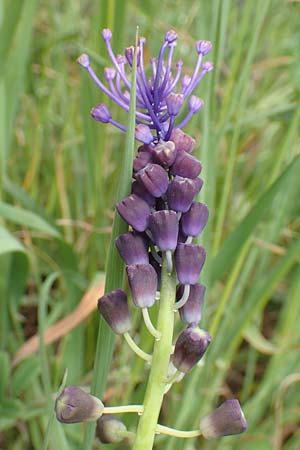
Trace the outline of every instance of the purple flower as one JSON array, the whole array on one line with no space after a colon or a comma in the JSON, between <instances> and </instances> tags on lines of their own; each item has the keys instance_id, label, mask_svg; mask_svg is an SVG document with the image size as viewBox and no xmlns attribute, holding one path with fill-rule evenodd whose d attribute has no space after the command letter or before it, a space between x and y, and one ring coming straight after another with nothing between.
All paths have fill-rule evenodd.
<instances>
[{"instance_id":1,"label":"purple flower","mask_svg":"<svg viewBox=\"0 0 300 450\"><path fill-rule=\"evenodd\" d=\"M155 299L158 281L157 278L157 274L154 268L149 264L138 264L134 265L130 265L126 267L127 274L130 287L132 294L133 301L136 306L142 308L147 307L151 307L155 303Z\"/></svg>"},{"instance_id":2,"label":"purple flower","mask_svg":"<svg viewBox=\"0 0 300 450\"><path fill-rule=\"evenodd\" d=\"M97 420L103 414L104 407L103 403L96 397L88 394L83 390L77 386L67 386L57 398L55 404L55 409L57 420L63 423L77 423Z\"/></svg>"},{"instance_id":3,"label":"purple flower","mask_svg":"<svg viewBox=\"0 0 300 450\"><path fill-rule=\"evenodd\" d=\"M247 429L247 423L244 415L239 403L238 399L231 399L224 402L215 410L210 414L202 419L201 419L199 427L203 435L203 437L207 439L220 437L223 436L239 434L243 432Z\"/></svg>"},{"instance_id":4,"label":"purple flower","mask_svg":"<svg viewBox=\"0 0 300 450\"><path fill-rule=\"evenodd\" d=\"M194 327L187 327L179 336L175 344L174 355L173 353L172 361L173 365L181 372L188 373L200 360L203 356L207 349L211 341L211 338L208 332Z\"/></svg>"},{"instance_id":5,"label":"purple flower","mask_svg":"<svg viewBox=\"0 0 300 450\"><path fill-rule=\"evenodd\" d=\"M105 320L112 329L116 334L123 334L127 332L132 328L131 319L128 307L128 303L126 293L120 289L116 289L102 296L98 301L98 309L101 314Z\"/></svg>"},{"instance_id":6,"label":"purple flower","mask_svg":"<svg viewBox=\"0 0 300 450\"><path fill-rule=\"evenodd\" d=\"M135 113L137 126L136 131L136 138L145 143L149 143L157 139L169 140L174 130L183 127L189 121L193 114L199 111L202 107L201 102L191 99L189 103L189 111L180 123L175 123L175 119L182 110L184 104L201 81L204 75L210 71L212 67L211 63L202 61L204 56L210 51L212 46L209 41L197 41L196 46L196 64L191 77L182 74L183 61L176 61L174 70L173 58L178 34L173 30L169 30L165 35L164 41L160 49L157 59L151 58L151 69L148 73L145 68L144 53L145 38L140 37L137 58L138 69L137 74L137 108ZM78 63L87 70L89 74L98 87L114 102L126 111L129 111L131 82L126 72L126 65L131 67L133 63L134 47L128 47L125 51L125 56L115 55L111 46L112 32L108 29L103 29L102 36L113 68L104 68L104 77L106 84L99 79L91 66L88 56L84 54L78 58ZM115 121L107 114L100 114L100 118L105 120L126 132L126 127Z\"/></svg>"},{"instance_id":7,"label":"purple flower","mask_svg":"<svg viewBox=\"0 0 300 450\"><path fill-rule=\"evenodd\" d=\"M149 262L148 249L148 244L146 238L142 234L134 232L128 232L122 234L117 238L115 243L120 255L127 265L136 264L146 264Z\"/></svg>"},{"instance_id":8,"label":"purple flower","mask_svg":"<svg viewBox=\"0 0 300 450\"><path fill-rule=\"evenodd\" d=\"M173 250L177 247L178 227L178 221L177 214L173 211L169 211L163 210L152 213L149 218L149 227L153 237L154 241L158 247L162 251Z\"/></svg>"},{"instance_id":9,"label":"purple flower","mask_svg":"<svg viewBox=\"0 0 300 450\"><path fill-rule=\"evenodd\" d=\"M121 217L130 225L136 230L141 232L145 230L148 226L150 211L149 205L141 198L134 194L131 195L122 200L118 203L116 207Z\"/></svg>"},{"instance_id":10,"label":"purple flower","mask_svg":"<svg viewBox=\"0 0 300 450\"><path fill-rule=\"evenodd\" d=\"M206 253L204 247L199 245L179 243L178 244L175 254L175 263L177 275L178 279L181 284L190 284L192 285L197 283L201 270L205 261Z\"/></svg>"}]
</instances>

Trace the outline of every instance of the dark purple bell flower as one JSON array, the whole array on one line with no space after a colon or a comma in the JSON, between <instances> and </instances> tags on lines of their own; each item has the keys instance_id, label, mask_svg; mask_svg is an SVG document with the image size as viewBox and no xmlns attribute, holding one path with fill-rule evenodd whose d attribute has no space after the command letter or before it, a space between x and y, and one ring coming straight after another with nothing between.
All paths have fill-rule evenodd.
<instances>
[{"instance_id":1,"label":"dark purple bell flower","mask_svg":"<svg viewBox=\"0 0 300 450\"><path fill-rule=\"evenodd\" d=\"M147 151L139 151L135 157L133 161L133 168L134 172L137 172L145 167L148 163L152 162L152 157L151 152Z\"/></svg>"},{"instance_id":2,"label":"dark purple bell flower","mask_svg":"<svg viewBox=\"0 0 300 450\"><path fill-rule=\"evenodd\" d=\"M127 265L138 264L149 264L148 249L148 244L146 238L141 233L133 232L128 232L123 234L122 234L116 239L115 243L120 255Z\"/></svg>"},{"instance_id":3,"label":"dark purple bell flower","mask_svg":"<svg viewBox=\"0 0 300 450\"><path fill-rule=\"evenodd\" d=\"M110 414L105 414L100 417L97 421L96 434L97 438L99 439L101 443L117 443L121 442L124 438L124 434L127 430L126 425L118 418L114 415Z\"/></svg>"},{"instance_id":4,"label":"dark purple bell flower","mask_svg":"<svg viewBox=\"0 0 300 450\"><path fill-rule=\"evenodd\" d=\"M154 207L156 202L156 198L152 195L149 192L145 187L144 185L139 182L140 181L135 180L132 184L131 192L144 200L150 207Z\"/></svg>"},{"instance_id":5,"label":"dark purple bell flower","mask_svg":"<svg viewBox=\"0 0 300 450\"><path fill-rule=\"evenodd\" d=\"M175 211L182 212L187 212L191 205L195 196L198 192L197 191L199 183L195 180L199 179L192 180L188 178L184 178L176 175L175 177L169 185L167 193L167 197L169 208Z\"/></svg>"},{"instance_id":6,"label":"dark purple bell flower","mask_svg":"<svg viewBox=\"0 0 300 450\"><path fill-rule=\"evenodd\" d=\"M147 164L145 168L141 169L140 171L136 173L136 179L145 186L149 193L155 197L160 197L167 191L168 185L169 180L167 172L159 165L155 164Z\"/></svg>"},{"instance_id":7,"label":"dark purple bell flower","mask_svg":"<svg viewBox=\"0 0 300 450\"><path fill-rule=\"evenodd\" d=\"M157 275L155 269L149 264L138 264L136 265L130 265L126 267L129 285L131 290L133 301L136 306L142 308L146 307L150 307L154 304L157 288Z\"/></svg>"},{"instance_id":8,"label":"dark purple bell flower","mask_svg":"<svg viewBox=\"0 0 300 450\"><path fill-rule=\"evenodd\" d=\"M175 161L171 168L171 172L173 175L177 175L188 178L193 179L197 177L200 173L202 169L201 162L185 151L178 151Z\"/></svg>"},{"instance_id":9,"label":"dark purple bell flower","mask_svg":"<svg viewBox=\"0 0 300 450\"><path fill-rule=\"evenodd\" d=\"M172 357L172 362L175 367L181 372L188 373L200 360L203 356L207 349L211 341L211 338L208 332L195 327L187 327L179 336L175 344L174 353Z\"/></svg>"},{"instance_id":10,"label":"dark purple bell flower","mask_svg":"<svg viewBox=\"0 0 300 450\"><path fill-rule=\"evenodd\" d=\"M189 294L188 299L184 305L179 310L180 316L182 321L188 324L197 324L200 322L202 315L202 310L204 299L206 288L204 285L196 283L198 284L191 285Z\"/></svg>"},{"instance_id":11,"label":"dark purple bell flower","mask_svg":"<svg viewBox=\"0 0 300 450\"><path fill-rule=\"evenodd\" d=\"M224 402L215 410L207 416L201 419L199 427L202 433L203 437L207 439L216 438L223 436L233 435L243 433L247 428L247 423L244 415L238 400L236 399L231 399Z\"/></svg>"},{"instance_id":12,"label":"dark purple bell flower","mask_svg":"<svg viewBox=\"0 0 300 450\"><path fill-rule=\"evenodd\" d=\"M206 253L204 247L198 245L192 244L178 243L178 245L175 254L175 265L178 279L181 284L188 284L192 285L197 283L202 268L205 261Z\"/></svg>"},{"instance_id":13,"label":"dark purple bell flower","mask_svg":"<svg viewBox=\"0 0 300 450\"><path fill-rule=\"evenodd\" d=\"M185 133L179 128L174 128L169 139L175 143L176 148L178 151L183 150L189 153L191 153L195 147L195 141L192 137Z\"/></svg>"},{"instance_id":14,"label":"dark purple bell flower","mask_svg":"<svg viewBox=\"0 0 300 450\"><path fill-rule=\"evenodd\" d=\"M134 194L131 195L120 201L116 206L118 212L123 219L131 226L136 230L141 232L145 230L148 226L150 211L149 205L141 198Z\"/></svg>"},{"instance_id":15,"label":"dark purple bell flower","mask_svg":"<svg viewBox=\"0 0 300 450\"><path fill-rule=\"evenodd\" d=\"M196 203L192 203L191 208L187 212L182 215L180 225L181 225L181 229L184 235L196 237L201 233L205 226L208 220L209 213L208 208L205 204L198 202L194 202Z\"/></svg>"},{"instance_id":16,"label":"dark purple bell flower","mask_svg":"<svg viewBox=\"0 0 300 450\"><path fill-rule=\"evenodd\" d=\"M69 424L72 423L78 423L82 422L95 421L103 414L104 406L100 399L87 393L79 387L74 385L72 385L64 388L61 394L56 398L55 407L56 417L58 421Z\"/></svg>"},{"instance_id":17,"label":"dark purple bell flower","mask_svg":"<svg viewBox=\"0 0 300 450\"><path fill-rule=\"evenodd\" d=\"M151 214L149 218L149 228L152 234L154 241L158 247L162 251L173 250L177 247L178 227L178 220L176 212L172 211L164 210L160 210L162 211L157 211Z\"/></svg>"},{"instance_id":18,"label":"dark purple bell flower","mask_svg":"<svg viewBox=\"0 0 300 450\"><path fill-rule=\"evenodd\" d=\"M167 167L171 166L174 162L176 157L177 151L174 142L170 141L165 142L161 140L154 148L153 151L153 156L154 160L158 162L161 166Z\"/></svg>"},{"instance_id":19,"label":"dark purple bell flower","mask_svg":"<svg viewBox=\"0 0 300 450\"><path fill-rule=\"evenodd\" d=\"M124 291L120 289L116 289L102 296L98 301L98 309L101 314L105 320L112 329L116 334L123 334L129 331L132 325L130 316L129 311L127 297Z\"/></svg>"}]
</instances>

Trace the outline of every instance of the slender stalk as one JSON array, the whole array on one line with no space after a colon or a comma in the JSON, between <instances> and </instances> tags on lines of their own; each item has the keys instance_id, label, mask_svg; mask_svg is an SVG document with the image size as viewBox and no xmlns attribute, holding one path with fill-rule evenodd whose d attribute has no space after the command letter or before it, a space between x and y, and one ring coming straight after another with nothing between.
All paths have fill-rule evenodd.
<instances>
[{"instance_id":1,"label":"slender stalk","mask_svg":"<svg viewBox=\"0 0 300 450\"><path fill-rule=\"evenodd\" d=\"M157 428L157 434L163 434L175 437L184 438L189 438L196 437L202 435L201 431L199 430L195 430L187 431L174 429L166 426L160 425L158 423Z\"/></svg>"},{"instance_id":2,"label":"slender stalk","mask_svg":"<svg viewBox=\"0 0 300 450\"><path fill-rule=\"evenodd\" d=\"M140 419L133 450L152 450L155 435L157 431L157 423L160 410L164 395L166 377L168 372L169 358L172 352L172 343L174 319L174 303L176 292L176 281L174 273L168 274L167 260L165 255L163 256L162 279L160 302L160 307L158 316L157 329L161 333L161 337L159 341L155 341L152 362L144 400L144 412Z\"/></svg>"},{"instance_id":3,"label":"slender stalk","mask_svg":"<svg viewBox=\"0 0 300 450\"><path fill-rule=\"evenodd\" d=\"M158 330L156 330L152 323L151 318L150 319L148 308L142 308L142 313L145 324L150 334L156 339L160 339L161 334L160 333Z\"/></svg>"},{"instance_id":4,"label":"slender stalk","mask_svg":"<svg viewBox=\"0 0 300 450\"><path fill-rule=\"evenodd\" d=\"M137 345L127 331L125 334L124 332L124 337L126 341L130 347L133 351L135 353L141 358L149 362L151 361L152 357L150 354L148 354L145 352Z\"/></svg>"},{"instance_id":5,"label":"slender stalk","mask_svg":"<svg viewBox=\"0 0 300 450\"><path fill-rule=\"evenodd\" d=\"M102 413L103 414L120 414L132 412L132 413L136 413L140 414L143 413L143 405L126 405L122 406L115 406L105 407Z\"/></svg>"}]
</instances>

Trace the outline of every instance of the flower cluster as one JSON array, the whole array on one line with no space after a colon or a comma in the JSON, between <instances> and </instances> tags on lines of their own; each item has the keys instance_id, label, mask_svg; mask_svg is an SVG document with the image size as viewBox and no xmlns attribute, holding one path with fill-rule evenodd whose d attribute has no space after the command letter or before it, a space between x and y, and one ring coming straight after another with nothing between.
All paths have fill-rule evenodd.
<instances>
[{"instance_id":1,"label":"flower cluster","mask_svg":"<svg viewBox=\"0 0 300 450\"><path fill-rule=\"evenodd\" d=\"M127 295L120 287L107 293L98 300L98 310L115 333L122 335L137 354L153 364L164 366L165 376L157 381L157 417L164 393L194 367L204 355L211 341L209 333L199 327L206 288L199 280L206 256L205 248L194 241L202 232L208 220L208 207L196 199L203 185L203 180L199 177L202 170L201 162L191 154L195 146L195 140L182 130L192 116L201 110L204 101L192 94L206 73L212 70L212 63L202 61L212 48L210 41L196 41L196 63L192 76L182 75L183 61L176 62L176 74L172 74L172 61L178 35L172 30L166 33L157 59L151 58L151 74L146 74L144 62L144 38L140 38L137 51L136 122L135 138L142 143L133 162L131 193L116 204L117 212L128 225L128 231L117 237L115 245L126 266L126 272L134 306L141 309L145 323L149 331L155 338L158 349L160 339L165 341L164 348L170 348L170 353L155 358L143 352L135 343L129 335L132 325ZM112 415L101 417L108 412L98 400L71 386L57 401L56 413L59 420L70 422L98 419L97 431L103 442L119 442L126 434L126 427ZM113 68L104 68L105 85L96 75L86 54L81 55L78 61L88 72L93 80L108 97L125 110L129 110L131 84L125 68L131 69L134 59L134 47L127 48L124 55L115 55L111 47L112 32L106 28L102 33ZM182 438L193 433L208 438L240 433L246 429L246 423L238 401L229 399L210 415L202 419L197 432L182 432ZM148 311L155 303L164 301L162 292L166 277L172 279L174 287L168 314L178 311L185 328L178 337L172 351L172 335L168 332L169 324L156 329L151 322ZM126 132L126 127L114 120L106 104L98 104L90 113L95 120L113 125ZM145 404L134 409L146 417L155 417L151 406ZM140 428L140 435L150 428L146 418ZM152 438L149 438L147 449L152 447ZM157 426L161 433L167 427ZM68 397L73 391L74 399ZM134 448L142 448L140 443Z\"/></svg>"}]
</instances>

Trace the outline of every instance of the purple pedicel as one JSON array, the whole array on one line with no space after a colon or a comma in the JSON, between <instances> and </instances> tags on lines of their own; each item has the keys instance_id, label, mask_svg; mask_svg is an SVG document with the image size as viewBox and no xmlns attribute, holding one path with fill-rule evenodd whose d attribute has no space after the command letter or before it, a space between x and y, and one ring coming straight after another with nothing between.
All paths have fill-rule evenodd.
<instances>
[{"instance_id":1,"label":"purple pedicel","mask_svg":"<svg viewBox=\"0 0 300 450\"><path fill-rule=\"evenodd\" d=\"M202 268L205 261L206 253L204 247L199 245L191 244L178 243L178 245L175 254L175 265L178 279L181 284L188 284L192 285L197 283Z\"/></svg>"},{"instance_id":2,"label":"purple pedicel","mask_svg":"<svg viewBox=\"0 0 300 450\"><path fill-rule=\"evenodd\" d=\"M182 372L187 373L198 363L203 356L207 349L211 341L209 333L196 327L187 327L179 336L175 344L174 353L172 357L172 363L178 370Z\"/></svg>"},{"instance_id":3,"label":"purple pedicel","mask_svg":"<svg viewBox=\"0 0 300 450\"><path fill-rule=\"evenodd\" d=\"M188 153L184 151L178 151L175 161L171 168L171 173L174 175L178 175L182 177L190 178L191 179L195 179L200 173L202 169L201 162Z\"/></svg>"},{"instance_id":4,"label":"purple pedicel","mask_svg":"<svg viewBox=\"0 0 300 450\"><path fill-rule=\"evenodd\" d=\"M178 227L178 220L176 212L172 211L163 210L161 211L157 211L151 214L149 218L149 228L152 234L155 243L161 251L173 250L177 247Z\"/></svg>"},{"instance_id":5,"label":"purple pedicel","mask_svg":"<svg viewBox=\"0 0 300 450\"><path fill-rule=\"evenodd\" d=\"M160 197L167 191L169 180L167 172L160 166L156 164L147 164L145 168L136 173L136 179L147 189L149 193L155 197Z\"/></svg>"},{"instance_id":6,"label":"purple pedicel","mask_svg":"<svg viewBox=\"0 0 300 450\"><path fill-rule=\"evenodd\" d=\"M161 140L154 148L153 151L153 156L154 160L164 167L168 167L172 165L174 162L176 157L177 151L174 142L170 141L165 142Z\"/></svg>"},{"instance_id":7,"label":"purple pedicel","mask_svg":"<svg viewBox=\"0 0 300 450\"><path fill-rule=\"evenodd\" d=\"M149 192L144 186L144 185L139 182L140 181L135 180L132 184L132 194L136 194L136 195L144 200L150 207L154 207L156 202L156 198L152 195Z\"/></svg>"},{"instance_id":8,"label":"purple pedicel","mask_svg":"<svg viewBox=\"0 0 300 450\"><path fill-rule=\"evenodd\" d=\"M123 234L122 234L116 239L115 243L120 255L124 261L127 265L138 264L149 264L148 245L147 240L142 234L135 232L128 232Z\"/></svg>"},{"instance_id":9,"label":"purple pedicel","mask_svg":"<svg viewBox=\"0 0 300 450\"><path fill-rule=\"evenodd\" d=\"M118 203L116 207L121 217L131 226L137 231L143 232L148 226L150 211L149 205L141 198L134 194L131 195L122 200Z\"/></svg>"},{"instance_id":10,"label":"purple pedicel","mask_svg":"<svg viewBox=\"0 0 300 450\"><path fill-rule=\"evenodd\" d=\"M192 203L195 196L198 192L197 191L199 184L197 180L201 180L199 179L192 180L188 178L184 178L179 176L175 176L173 180L169 185L167 193L167 197L169 206L172 210L180 212L187 212L191 206Z\"/></svg>"},{"instance_id":11,"label":"purple pedicel","mask_svg":"<svg viewBox=\"0 0 300 450\"><path fill-rule=\"evenodd\" d=\"M207 416L201 419L199 427L202 434L204 438L208 439L215 438L223 436L233 435L243 433L247 428L247 423L244 415L238 400L236 399L231 399L224 402L215 410Z\"/></svg>"},{"instance_id":12,"label":"purple pedicel","mask_svg":"<svg viewBox=\"0 0 300 450\"><path fill-rule=\"evenodd\" d=\"M131 329L131 325L132 327L128 306L127 296L126 296L125 292L120 289L116 289L101 297L98 301L98 309L101 314L105 320L112 329L116 334L123 334Z\"/></svg>"},{"instance_id":13,"label":"purple pedicel","mask_svg":"<svg viewBox=\"0 0 300 450\"><path fill-rule=\"evenodd\" d=\"M157 288L157 275L155 269L149 264L139 264L135 265L130 265L126 267L126 270L129 284L132 294L133 301L136 306L142 308L146 308L150 307L154 304Z\"/></svg>"},{"instance_id":14,"label":"purple pedicel","mask_svg":"<svg viewBox=\"0 0 300 450\"><path fill-rule=\"evenodd\" d=\"M180 225L181 230L185 236L191 236L195 237L199 235L202 231L207 223L209 214L208 208L204 203L196 202L191 205L191 208L187 212L183 214L181 218Z\"/></svg>"},{"instance_id":15,"label":"purple pedicel","mask_svg":"<svg viewBox=\"0 0 300 450\"><path fill-rule=\"evenodd\" d=\"M206 288L204 285L196 283L198 284L191 285L189 294L188 299L184 305L179 309L180 316L182 321L188 324L196 324L196 325L200 322L202 315L202 310L204 299ZM183 289L181 289L181 290L183 294ZM181 294L180 298L183 295Z\"/></svg>"}]
</instances>

